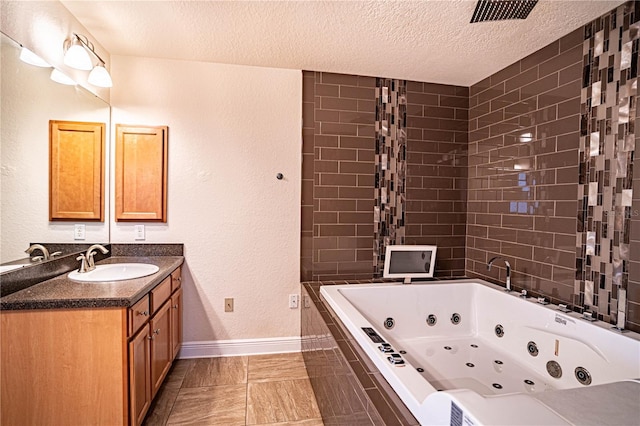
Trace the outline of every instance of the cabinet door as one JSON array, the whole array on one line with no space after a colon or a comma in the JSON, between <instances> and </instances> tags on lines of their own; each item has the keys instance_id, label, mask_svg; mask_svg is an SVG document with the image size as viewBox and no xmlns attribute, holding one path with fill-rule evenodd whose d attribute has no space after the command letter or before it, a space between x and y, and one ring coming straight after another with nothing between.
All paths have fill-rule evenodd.
<instances>
[{"instance_id":1,"label":"cabinet door","mask_svg":"<svg viewBox=\"0 0 640 426\"><path fill-rule=\"evenodd\" d=\"M150 339L149 326L144 326L138 333L129 343L129 372L130 416L132 424L140 425L143 421L151 401L150 354Z\"/></svg>"},{"instance_id":2,"label":"cabinet door","mask_svg":"<svg viewBox=\"0 0 640 426\"><path fill-rule=\"evenodd\" d=\"M171 365L172 359L171 331L170 330L171 315L170 302L163 305L157 312L151 320L150 327L151 325L151 375L152 397L154 397Z\"/></svg>"},{"instance_id":3,"label":"cabinet door","mask_svg":"<svg viewBox=\"0 0 640 426\"><path fill-rule=\"evenodd\" d=\"M181 267L179 267L171 273L171 278L172 282L171 287L171 291L174 292L177 288L181 286L182 279L181 276Z\"/></svg>"},{"instance_id":4,"label":"cabinet door","mask_svg":"<svg viewBox=\"0 0 640 426\"><path fill-rule=\"evenodd\" d=\"M49 132L50 144L49 215L50 221L65 220L92 220L103 221L104 201L103 193L104 187L103 171L104 167L104 155L105 123L72 122L51 120Z\"/></svg>"},{"instance_id":5,"label":"cabinet door","mask_svg":"<svg viewBox=\"0 0 640 426\"><path fill-rule=\"evenodd\" d=\"M139 126L126 126L118 124L116 128L116 155L115 166L116 220L157 221L166 222L167 198L167 162L168 158L167 135L168 128L164 126L151 127Z\"/></svg>"},{"instance_id":6,"label":"cabinet door","mask_svg":"<svg viewBox=\"0 0 640 426\"><path fill-rule=\"evenodd\" d=\"M172 359L175 359L181 347L182 339L182 326L183 296L182 298L183 291L181 287L171 296L171 325Z\"/></svg>"}]
</instances>

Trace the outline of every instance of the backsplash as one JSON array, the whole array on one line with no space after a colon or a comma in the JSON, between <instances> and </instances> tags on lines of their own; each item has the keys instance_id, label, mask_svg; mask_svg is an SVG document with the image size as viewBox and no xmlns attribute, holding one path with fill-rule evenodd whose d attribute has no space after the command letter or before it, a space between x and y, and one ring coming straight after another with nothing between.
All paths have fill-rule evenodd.
<instances>
[{"instance_id":1,"label":"backsplash","mask_svg":"<svg viewBox=\"0 0 640 426\"><path fill-rule=\"evenodd\" d=\"M499 266L487 272L487 261L498 254L511 261L513 288L569 305L575 311L591 310L601 320L615 324L619 315L625 315L625 327L640 332L640 193L633 191L636 105L640 2L629 2L468 88L398 80L304 71L302 230L302 280L364 279L379 275L385 241L409 244L438 244L436 275L480 277L494 282L505 282L505 269ZM406 129L406 154L402 154L404 131ZM386 104L380 100L391 95Z\"/></svg>"}]
</instances>

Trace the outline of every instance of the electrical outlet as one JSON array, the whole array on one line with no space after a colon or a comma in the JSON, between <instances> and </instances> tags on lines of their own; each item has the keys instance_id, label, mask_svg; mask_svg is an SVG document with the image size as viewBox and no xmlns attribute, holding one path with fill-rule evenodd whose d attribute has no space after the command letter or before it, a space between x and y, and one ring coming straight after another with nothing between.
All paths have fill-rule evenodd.
<instances>
[{"instance_id":1,"label":"electrical outlet","mask_svg":"<svg viewBox=\"0 0 640 426\"><path fill-rule=\"evenodd\" d=\"M143 225L135 225L135 240L145 240L145 226Z\"/></svg>"},{"instance_id":2,"label":"electrical outlet","mask_svg":"<svg viewBox=\"0 0 640 426\"><path fill-rule=\"evenodd\" d=\"M226 298L224 299L225 307L225 312L233 312L234 310L234 298Z\"/></svg>"},{"instance_id":3,"label":"electrical outlet","mask_svg":"<svg viewBox=\"0 0 640 426\"><path fill-rule=\"evenodd\" d=\"M290 294L289 297L289 308L292 309L296 309L298 308L299 300L299 295L295 294Z\"/></svg>"},{"instance_id":4,"label":"electrical outlet","mask_svg":"<svg viewBox=\"0 0 640 426\"><path fill-rule=\"evenodd\" d=\"M75 224L74 227L74 240L85 240L86 236L85 231L85 225L83 224Z\"/></svg>"}]
</instances>

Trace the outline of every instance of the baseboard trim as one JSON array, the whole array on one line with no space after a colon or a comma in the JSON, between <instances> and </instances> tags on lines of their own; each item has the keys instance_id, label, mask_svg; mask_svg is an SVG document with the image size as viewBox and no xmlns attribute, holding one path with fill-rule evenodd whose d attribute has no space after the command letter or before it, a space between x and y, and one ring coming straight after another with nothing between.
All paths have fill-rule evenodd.
<instances>
[{"instance_id":1,"label":"baseboard trim","mask_svg":"<svg viewBox=\"0 0 640 426\"><path fill-rule=\"evenodd\" d=\"M220 357L247 355L253 355L277 353L300 352L301 348L301 340L299 336L293 336L289 337L266 338L206 341L183 342L182 347L178 355L179 359Z\"/></svg>"}]
</instances>

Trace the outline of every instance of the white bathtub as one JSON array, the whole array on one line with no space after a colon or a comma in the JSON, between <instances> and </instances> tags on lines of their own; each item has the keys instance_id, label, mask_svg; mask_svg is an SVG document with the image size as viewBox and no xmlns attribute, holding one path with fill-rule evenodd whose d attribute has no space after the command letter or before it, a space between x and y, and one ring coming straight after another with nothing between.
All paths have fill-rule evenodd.
<instances>
[{"instance_id":1,"label":"white bathtub","mask_svg":"<svg viewBox=\"0 0 640 426\"><path fill-rule=\"evenodd\" d=\"M597 389L599 385L640 377L640 335L630 332L622 334L610 329L611 325L599 321L594 323L581 319L579 314L561 312L556 305L542 305L531 299L524 300L515 293L508 294L499 287L481 280L456 280L409 284L374 284L321 286L321 294L385 378L421 424L457 424L456 416L464 424L572 424L566 416L542 403L537 393L578 388ZM390 354L380 351L381 343L375 341L362 329L371 329L399 355L404 364L393 364L388 361ZM385 326L388 318L394 319L392 329ZM557 377L560 368L562 374L555 379L548 371L548 367ZM429 316L436 321L432 326L427 323Z\"/></svg>"}]
</instances>

